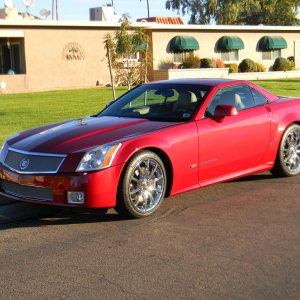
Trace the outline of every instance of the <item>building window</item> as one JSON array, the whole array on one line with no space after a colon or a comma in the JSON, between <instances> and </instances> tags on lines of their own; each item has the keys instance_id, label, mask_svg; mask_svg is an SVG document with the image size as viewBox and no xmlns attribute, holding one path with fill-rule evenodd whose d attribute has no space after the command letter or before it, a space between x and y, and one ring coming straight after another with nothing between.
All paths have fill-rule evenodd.
<instances>
[{"instance_id":1,"label":"building window","mask_svg":"<svg viewBox=\"0 0 300 300\"><path fill-rule=\"evenodd\" d=\"M258 42L258 49L263 52L262 53L262 60L274 60L277 58L281 57L281 49L286 49L287 47L287 43L285 39L283 37L279 36L275 36L271 35L273 36L263 36Z\"/></svg>"},{"instance_id":2,"label":"building window","mask_svg":"<svg viewBox=\"0 0 300 300\"><path fill-rule=\"evenodd\" d=\"M232 51L227 51L221 52L221 59L224 61L239 61L239 50L230 50Z\"/></svg>"},{"instance_id":3,"label":"building window","mask_svg":"<svg viewBox=\"0 0 300 300\"><path fill-rule=\"evenodd\" d=\"M277 58L281 57L281 49L272 49L274 50L266 51L262 51L262 60L275 60Z\"/></svg>"},{"instance_id":4,"label":"building window","mask_svg":"<svg viewBox=\"0 0 300 300\"><path fill-rule=\"evenodd\" d=\"M6 74L10 75L19 74L25 74L25 69L24 46L24 40L22 39L0 39L0 74Z\"/></svg>"},{"instance_id":5,"label":"building window","mask_svg":"<svg viewBox=\"0 0 300 300\"><path fill-rule=\"evenodd\" d=\"M178 64L182 63L184 60L190 57L194 57L194 51L189 51L187 52L173 53L173 62Z\"/></svg>"},{"instance_id":6,"label":"building window","mask_svg":"<svg viewBox=\"0 0 300 300\"><path fill-rule=\"evenodd\" d=\"M235 62L239 61L239 50L245 49L244 48L244 43L242 39L237 36L223 36L217 41L216 46L217 51L221 53L221 59L226 62Z\"/></svg>"}]
</instances>

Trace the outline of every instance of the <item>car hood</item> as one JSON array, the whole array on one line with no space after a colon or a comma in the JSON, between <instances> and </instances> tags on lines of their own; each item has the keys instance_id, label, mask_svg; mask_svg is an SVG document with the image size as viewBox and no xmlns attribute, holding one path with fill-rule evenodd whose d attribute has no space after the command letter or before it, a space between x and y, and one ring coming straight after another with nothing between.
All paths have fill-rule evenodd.
<instances>
[{"instance_id":1,"label":"car hood","mask_svg":"<svg viewBox=\"0 0 300 300\"><path fill-rule=\"evenodd\" d=\"M14 137L8 141L8 146L22 151L43 153L66 154L85 150L89 148L124 139L131 138L138 135L147 133L177 124L173 122L156 122L145 119L110 117L106 116L104 117L88 117L54 124L25 131Z\"/></svg>"}]
</instances>

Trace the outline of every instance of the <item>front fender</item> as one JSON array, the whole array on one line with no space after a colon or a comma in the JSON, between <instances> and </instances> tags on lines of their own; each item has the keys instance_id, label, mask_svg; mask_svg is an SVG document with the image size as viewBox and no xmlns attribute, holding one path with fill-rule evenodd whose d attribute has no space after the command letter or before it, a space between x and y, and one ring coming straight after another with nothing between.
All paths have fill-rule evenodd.
<instances>
[{"instance_id":1,"label":"front fender","mask_svg":"<svg viewBox=\"0 0 300 300\"><path fill-rule=\"evenodd\" d=\"M138 152L144 149L158 149L157 154L163 153L167 157L170 162L173 175L173 181L170 195L175 194L193 188L198 187L198 136L196 123L192 121L192 122L183 123L176 126L167 128L154 132L142 135L126 141L124 141L114 160L114 164L124 164L126 169L126 163Z\"/></svg>"}]
</instances>

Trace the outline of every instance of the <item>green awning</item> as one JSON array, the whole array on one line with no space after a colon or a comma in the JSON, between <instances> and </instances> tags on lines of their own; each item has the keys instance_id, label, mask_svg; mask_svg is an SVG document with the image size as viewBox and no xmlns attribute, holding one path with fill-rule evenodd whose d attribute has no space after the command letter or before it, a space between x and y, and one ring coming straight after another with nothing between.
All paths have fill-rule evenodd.
<instances>
[{"instance_id":1,"label":"green awning","mask_svg":"<svg viewBox=\"0 0 300 300\"><path fill-rule=\"evenodd\" d=\"M199 45L197 40L194 37L185 35L186 36L176 36L171 39L170 44L170 51L176 53L183 52L187 52L197 50L199 49Z\"/></svg>"},{"instance_id":2,"label":"green awning","mask_svg":"<svg viewBox=\"0 0 300 300\"><path fill-rule=\"evenodd\" d=\"M263 36L259 41L259 49L265 51L277 49L283 49L287 48L287 43L285 39L283 37L279 36Z\"/></svg>"},{"instance_id":3,"label":"green awning","mask_svg":"<svg viewBox=\"0 0 300 300\"><path fill-rule=\"evenodd\" d=\"M220 51L227 51L244 49L244 44L241 38L240 38L236 36L222 36L217 42L217 49Z\"/></svg>"}]
</instances>

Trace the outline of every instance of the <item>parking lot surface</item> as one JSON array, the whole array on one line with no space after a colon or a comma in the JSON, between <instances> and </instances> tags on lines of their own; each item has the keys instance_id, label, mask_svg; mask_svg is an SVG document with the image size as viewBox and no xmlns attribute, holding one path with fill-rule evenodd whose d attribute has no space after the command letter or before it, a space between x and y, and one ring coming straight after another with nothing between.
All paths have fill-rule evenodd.
<instances>
[{"instance_id":1,"label":"parking lot surface","mask_svg":"<svg viewBox=\"0 0 300 300\"><path fill-rule=\"evenodd\" d=\"M106 215L90 210L54 210L47 207L15 203L0 208L1 223L0 230L0 291L2 299L264 299L300 299L300 177L279 179L272 177L268 172L231 182L220 184L166 199L156 216L139 220L124 219L111 210Z\"/></svg>"}]
</instances>

